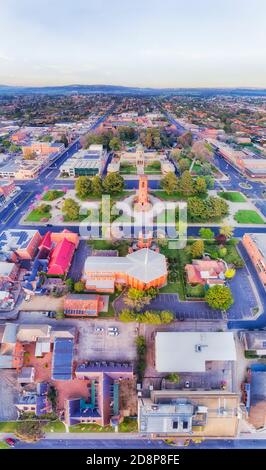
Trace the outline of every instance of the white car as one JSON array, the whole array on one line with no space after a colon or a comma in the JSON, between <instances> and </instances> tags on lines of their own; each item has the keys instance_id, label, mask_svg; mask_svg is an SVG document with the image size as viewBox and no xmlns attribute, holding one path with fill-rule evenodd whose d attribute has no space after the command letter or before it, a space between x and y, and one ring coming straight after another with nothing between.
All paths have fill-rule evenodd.
<instances>
[{"instance_id":1,"label":"white car","mask_svg":"<svg viewBox=\"0 0 266 470\"><path fill-rule=\"evenodd\" d=\"M119 334L119 332L117 331L108 331L108 335L111 336L118 336Z\"/></svg>"},{"instance_id":2,"label":"white car","mask_svg":"<svg viewBox=\"0 0 266 470\"><path fill-rule=\"evenodd\" d=\"M118 332L118 328L116 327L108 327L108 332Z\"/></svg>"},{"instance_id":3,"label":"white car","mask_svg":"<svg viewBox=\"0 0 266 470\"><path fill-rule=\"evenodd\" d=\"M100 332L99 333L104 331L104 328L100 327L96 327L95 330L96 332Z\"/></svg>"}]
</instances>

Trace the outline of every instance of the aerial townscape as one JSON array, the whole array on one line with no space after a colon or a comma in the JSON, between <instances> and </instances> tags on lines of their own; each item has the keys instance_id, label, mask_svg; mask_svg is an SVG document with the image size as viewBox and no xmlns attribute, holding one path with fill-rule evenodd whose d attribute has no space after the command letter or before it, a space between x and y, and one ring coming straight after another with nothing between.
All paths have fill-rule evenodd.
<instances>
[{"instance_id":1,"label":"aerial townscape","mask_svg":"<svg viewBox=\"0 0 266 470\"><path fill-rule=\"evenodd\" d=\"M0 431L2 436L16 435L20 446L25 441L32 443L78 433L111 433L120 440L133 438L160 440L168 445L198 443L211 439L258 438L266 423L266 151L266 96L247 96L244 91L200 93L196 98L188 91L170 94L137 92L118 93L90 93L70 88L60 94L2 93L0 104L1 165L0 274ZM187 241L182 245L174 245L179 240L181 201L187 208ZM162 216L166 202L174 208L174 218L170 224ZM108 203L111 211L108 219L104 217Z\"/></svg>"},{"instance_id":2,"label":"aerial townscape","mask_svg":"<svg viewBox=\"0 0 266 470\"><path fill-rule=\"evenodd\" d=\"M254 454L266 451L266 91L265 30L266 4L263 0L185 0L90 1L86 0L8 0L1 2L0 15L0 449L12 464L30 463L31 449L40 453L34 463L102 464L117 468L125 464L180 464L191 464L181 456L197 456L211 454L211 465L233 463L229 456L248 449L249 462L256 461Z\"/></svg>"}]
</instances>

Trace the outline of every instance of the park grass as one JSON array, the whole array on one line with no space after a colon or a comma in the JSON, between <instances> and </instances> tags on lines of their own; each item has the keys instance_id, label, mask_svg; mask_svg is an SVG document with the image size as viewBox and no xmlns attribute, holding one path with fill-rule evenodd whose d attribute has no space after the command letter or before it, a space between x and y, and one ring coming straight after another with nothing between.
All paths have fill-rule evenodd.
<instances>
[{"instance_id":1,"label":"park grass","mask_svg":"<svg viewBox=\"0 0 266 470\"><path fill-rule=\"evenodd\" d=\"M3 449L10 449L11 447L4 441L0 441L0 450Z\"/></svg>"},{"instance_id":2,"label":"park grass","mask_svg":"<svg viewBox=\"0 0 266 470\"><path fill-rule=\"evenodd\" d=\"M252 210L239 210L234 216L234 218L238 223L243 224L265 224L264 220L262 218L256 211Z\"/></svg>"},{"instance_id":3,"label":"park grass","mask_svg":"<svg viewBox=\"0 0 266 470\"><path fill-rule=\"evenodd\" d=\"M114 428L111 426L101 426L97 424L93 423L81 423L79 424L70 426L69 428L69 432L72 433L80 433L97 432L101 433L110 432L114 432Z\"/></svg>"},{"instance_id":4,"label":"park grass","mask_svg":"<svg viewBox=\"0 0 266 470\"><path fill-rule=\"evenodd\" d=\"M89 240L88 243L94 250L118 250L119 254L119 256L125 256L128 254L129 242L125 240L121 240L121 241L115 243L109 240L104 240L100 239L102 240Z\"/></svg>"},{"instance_id":5,"label":"park grass","mask_svg":"<svg viewBox=\"0 0 266 470\"><path fill-rule=\"evenodd\" d=\"M235 191L228 191L224 192L219 192L218 195L219 196L224 199L228 201L237 203L246 202L246 198L242 195L242 193Z\"/></svg>"},{"instance_id":6,"label":"park grass","mask_svg":"<svg viewBox=\"0 0 266 470\"><path fill-rule=\"evenodd\" d=\"M46 201L52 201L60 198L64 196L64 191L58 190L48 190L44 195L42 199ZM54 197L52 197L52 194L54 194Z\"/></svg>"},{"instance_id":7,"label":"park grass","mask_svg":"<svg viewBox=\"0 0 266 470\"><path fill-rule=\"evenodd\" d=\"M0 422L0 432L3 433L12 433L16 431L17 425L17 421L8 421L4 422Z\"/></svg>"},{"instance_id":8,"label":"park grass","mask_svg":"<svg viewBox=\"0 0 266 470\"><path fill-rule=\"evenodd\" d=\"M120 171L119 169L120 174L137 174L137 169L136 165L126 164L121 164L120 167Z\"/></svg>"},{"instance_id":9,"label":"park grass","mask_svg":"<svg viewBox=\"0 0 266 470\"><path fill-rule=\"evenodd\" d=\"M126 432L124 433L133 432L138 432L138 422L136 418L129 417L125 417L123 421L120 423L118 428L119 430L119 432Z\"/></svg>"},{"instance_id":10,"label":"park grass","mask_svg":"<svg viewBox=\"0 0 266 470\"><path fill-rule=\"evenodd\" d=\"M66 429L64 423L58 420L54 421L52 421L48 423L43 426L43 431L46 432L53 432L62 433L66 432Z\"/></svg>"},{"instance_id":11,"label":"park grass","mask_svg":"<svg viewBox=\"0 0 266 470\"><path fill-rule=\"evenodd\" d=\"M39 222L43 220L43 219L46 221L50 219L51 217L51 213L49 212L44 212L36 208L37 209L33 209L28 215L26 219L26 221L33 222Z\"/></svg>"},{"instance_id":12,"label":"park grass","mask_svg":"<svg viewBox=\"0 0 266 470\"><path fill-rule=\"evenodd\" d=\"M161 190L154 190L156 191L152 191L152 195L166 201L178 201L184 199L179 192L176 192L172 194L167 194L165 191Z\"/></svg>"}]
</instances>

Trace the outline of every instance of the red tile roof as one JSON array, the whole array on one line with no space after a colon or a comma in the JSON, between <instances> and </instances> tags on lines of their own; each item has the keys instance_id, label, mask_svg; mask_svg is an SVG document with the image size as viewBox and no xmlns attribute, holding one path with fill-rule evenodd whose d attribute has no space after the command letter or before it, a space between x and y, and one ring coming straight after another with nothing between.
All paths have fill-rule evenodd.
<instances>
[{"instance_id":1,"label":"red tile roof","mask_svg":"<svg viewBox=\"0 0 266 470\"><path fill-rule=\"evenodd\" d=\"M61 275L66 274L70 266L71 261L75 250L75 244L74 244L66 239L64 239L58 243L51 253L48 270L48 274Z\"/></svg>"}]
</instances>

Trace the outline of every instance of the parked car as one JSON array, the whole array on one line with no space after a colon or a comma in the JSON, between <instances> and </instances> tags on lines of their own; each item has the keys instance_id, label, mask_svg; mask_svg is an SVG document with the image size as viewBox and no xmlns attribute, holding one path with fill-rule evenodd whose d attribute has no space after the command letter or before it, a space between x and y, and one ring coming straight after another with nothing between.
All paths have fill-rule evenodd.
<instances>
[{"instance_id":1,"label":"parked car","mask_svg":"<svg viewBox=\"0 0 266 470\"><path fill-rule=\"evenodd\" d=\"M55 318L56 316L56 311L49 311L47 316L50 318Z\"/></svg>"},{"instance_id":2,"label":"parked car","mask_svg":"<svg viewBox=\"0 0 266 470\"><path fill-rule=\"evenodd\" d=\"M190 383L191 382L187 381L185 383L185 388L189 388L190 387Z\"/></svg>"},{"instance_id":3,"label":"parked car","mask_svg":"<svg viewBox=\"0 0 266 470\"><path fill-rule=\"evenodd\" d=\"M118 328L116 327L108 327L108 332L118 332Z\"/></svg>"},{"instance_id":4,"label":"parked car","mask_svg":"<svg viewBox=\"0 0 266 470\"><path fill-rule=\"evenodd\" d=\"M111 336L118 336L119 334L119 332L117 331L108 331L108 335Z\"/></svg>"},{"instance_id":5,"label":"parked car","mask_svg":"<svg viewBox=\"0 0 266 470\"><path fill-rule=\"evenodd\" d=\"M97 332L103 332L104 330L104 328L100 327L96 327L95 330Z\"/></svg>"},{"instance_id":6,"label":"parked car","mask_svg":"<svg viewBox=\"0 0 266 470\"><path fill-rule=\"evenodd\" d=\"M5 439L6 445L7 443L10 447L14 447L16 442L15 441L15 440L11 438L7 438Z\"/></svg>"}]
</instances>

